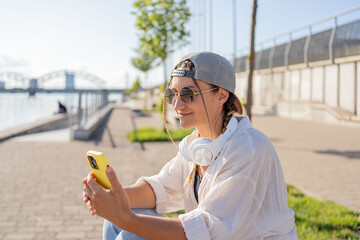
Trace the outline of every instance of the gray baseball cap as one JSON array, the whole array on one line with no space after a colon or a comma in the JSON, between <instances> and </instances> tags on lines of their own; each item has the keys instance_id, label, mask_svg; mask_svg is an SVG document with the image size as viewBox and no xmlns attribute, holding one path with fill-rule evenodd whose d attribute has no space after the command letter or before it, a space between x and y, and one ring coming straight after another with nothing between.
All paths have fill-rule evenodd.
<instances>
[{"instance_id":1,"label":"gray baseball cap","mask_svg":"<svg viewBox=\"0 0 360 240\"><path fill-rule=\"evenodd\" d=\"M175 69L171 72L171 77L176 76L182 76L194 78L214 85L222 88L234 94L237 100L235 104L238 110L237 112L241 114L242 112L242 106L240 101L235 93L236 81L234 69L231 63L225 58L217 54L210 52L196 52L185 55L181 58L179 62L186 60L190 60L195 66L195 71L191 71Z\"/></svg>"}]
</instances>

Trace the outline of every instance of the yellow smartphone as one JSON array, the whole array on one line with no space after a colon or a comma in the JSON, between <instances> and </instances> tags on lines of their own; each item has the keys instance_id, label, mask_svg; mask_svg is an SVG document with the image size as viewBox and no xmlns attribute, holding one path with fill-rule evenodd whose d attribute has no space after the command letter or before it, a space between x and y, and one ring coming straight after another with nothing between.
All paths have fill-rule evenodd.
<instances>
[{"instance_id":1,"label":"yellow smartphone","mask_svg":"<svg viewBox=\"0 0 360 240\"><path fill-rule=\"evenodd\" d=\"M111 185L106 175L105 171L107 167L109 164L105 155L101 152L91 150L86 153L86 157L90 166L92 169L96 179L95 180L102 186L107 189L111 189Z\"/></svg>"}]
</instances>

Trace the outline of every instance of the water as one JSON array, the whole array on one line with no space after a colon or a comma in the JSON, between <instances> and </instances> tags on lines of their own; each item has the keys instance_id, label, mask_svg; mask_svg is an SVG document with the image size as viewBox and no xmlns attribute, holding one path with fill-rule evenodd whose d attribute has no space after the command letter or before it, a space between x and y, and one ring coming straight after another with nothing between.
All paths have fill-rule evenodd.
<instances>
[{"instance_id":1,"label":"water","mask_svg":"<svg viewBox=\"0 0 360 240\"><path fill-rule=\"evenodd\" d=\"M76 111L78 103L78 94L74 93L37 93L34 97L29 97L29 93L0 93L0 131L27 123L35 121L39 119L50 117L54 115L58 109L58 100L62 103L67 107L68 111ZM109 100L115 100L120 98L121 94L109 94Z\"/></svg>"}]
</instances>

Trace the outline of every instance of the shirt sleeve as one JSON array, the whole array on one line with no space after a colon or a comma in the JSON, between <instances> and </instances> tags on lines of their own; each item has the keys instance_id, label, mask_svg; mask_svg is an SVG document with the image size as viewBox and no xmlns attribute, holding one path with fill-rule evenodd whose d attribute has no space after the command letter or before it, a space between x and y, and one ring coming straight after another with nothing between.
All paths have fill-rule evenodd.
<instances>
[{"instance_id":1,"label":"shirt sleeve","mask_svg":"<svg viewBox=\"0 0 360 240\"><path fill-rule=\"evenodd\" d=\"M188 213L179 216L184 228L186 235L189 240L196 239L248 239L250 226L256 225L262 223L255 223L255 219L262 205L266 190L269 184L269 177L271 169L271 160L273 153L267 150L264 143L260 141L254 141L250 138L243 137L245 142L227 147L228 153L220 159L220 170L216 172L217 176L214 176L215 182L205 184L209 186L202 194L198 208Z\"/></svg>"},{"instance_id":2,"label":"shirt sleeve","mask_svg":"<svg viewBox=\"0 0 360 240\"><path fill-rule=\"evenodd\" d=\"M181 154L179 152L176 157L163 166L160 172L156 175L149 177L142 177L137 181L146 181L152 188L156 197L156 211L159 213L163 213L176 211L184 208L183 180L182 173L183 175L183 170Z\"/></svg>"}]
</instances>

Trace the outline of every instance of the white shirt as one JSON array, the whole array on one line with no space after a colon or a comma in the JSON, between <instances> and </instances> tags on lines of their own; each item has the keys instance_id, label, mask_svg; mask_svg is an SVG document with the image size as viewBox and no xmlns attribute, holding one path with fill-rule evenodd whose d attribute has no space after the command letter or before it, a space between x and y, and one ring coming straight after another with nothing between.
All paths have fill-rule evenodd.
<instances>
[{"instance_id":1,"label":"white shirt","mask_svg":"<svg viewBox=\"0 0 360 240\"><path fill-rule=\"evenodd\" d=\"M273 146L268 138L262 133L252 127L248 117L240 118L237 129L227 142L215 161L210 164L203 177L198 191L199 205L194 197L193 180L189 187L186 180L192 169L193 163L184 159L180 153L163 167L159 174L149 177L142 177L138 181L146 181L151 185L156 197L156 211L160 213L176 211L185 208L186 213L179 216L188 240L229 239L298 239L294 219L294 211L287 206L287 191L280 162Z\"/></svg>"}]
</instances>

